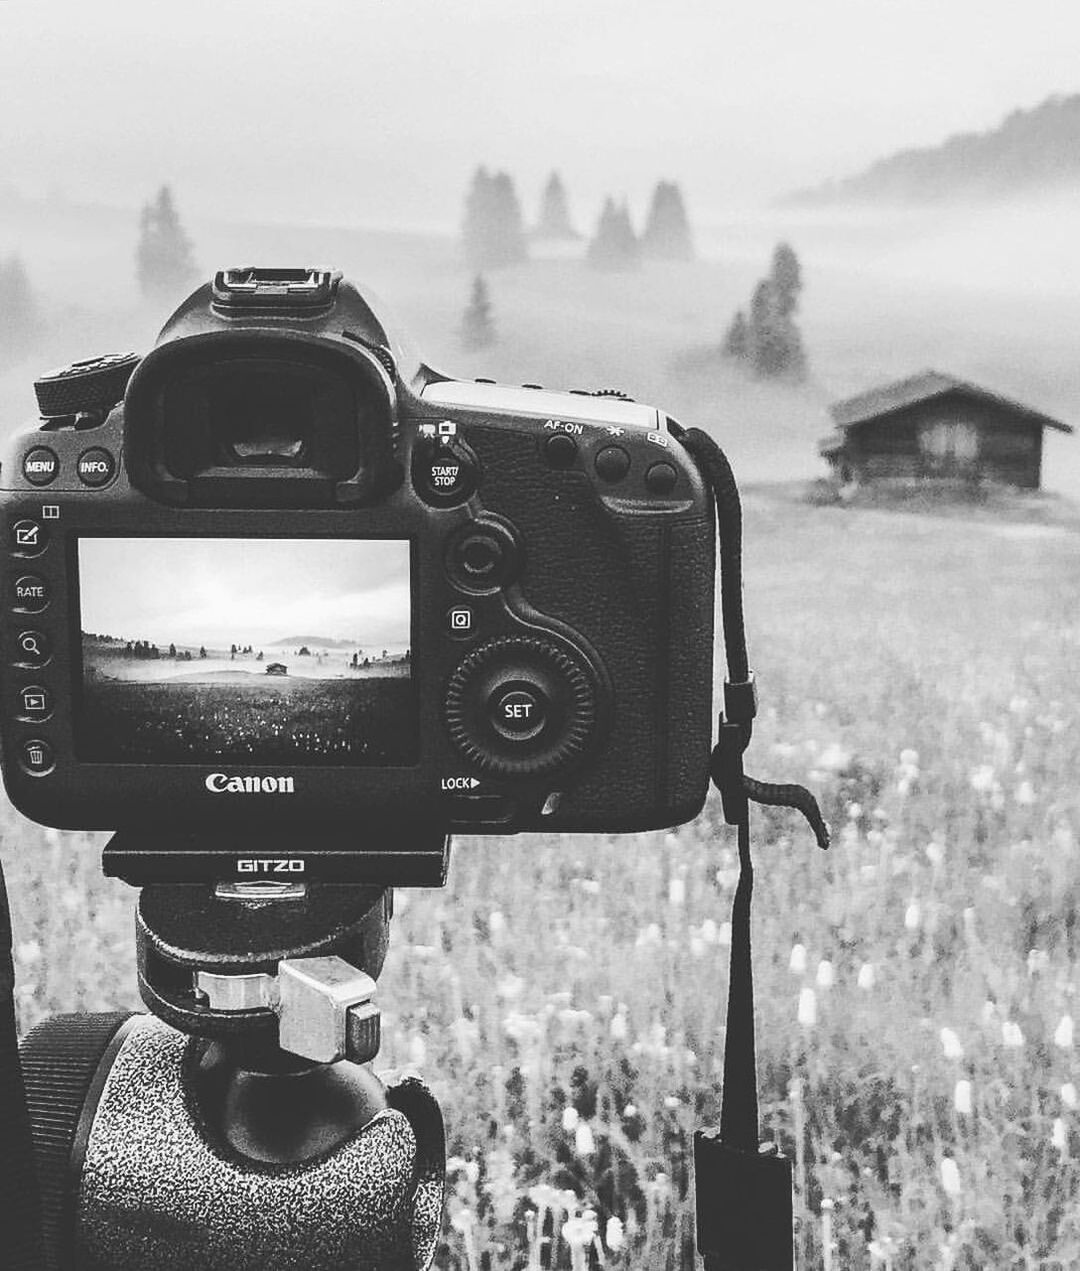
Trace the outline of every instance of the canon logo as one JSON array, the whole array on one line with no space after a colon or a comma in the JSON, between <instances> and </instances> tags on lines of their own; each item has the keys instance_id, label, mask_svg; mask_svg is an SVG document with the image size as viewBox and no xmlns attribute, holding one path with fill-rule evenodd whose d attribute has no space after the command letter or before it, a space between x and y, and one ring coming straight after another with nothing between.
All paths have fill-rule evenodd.
<instances>
[{"instance_id":1,"label":"canon logo","mask_svg":"<svg viewBox=\"0 0 1080 1271\"><path fill-rule=\"evenodd\" d=\"M245 775L229 776L223 773L213 773L207 776L204 783L208 791L215 793L239 793L252 794L275 793L294 793L294 779L291 775L282 777Z\"/></svg>"}]
</instances>

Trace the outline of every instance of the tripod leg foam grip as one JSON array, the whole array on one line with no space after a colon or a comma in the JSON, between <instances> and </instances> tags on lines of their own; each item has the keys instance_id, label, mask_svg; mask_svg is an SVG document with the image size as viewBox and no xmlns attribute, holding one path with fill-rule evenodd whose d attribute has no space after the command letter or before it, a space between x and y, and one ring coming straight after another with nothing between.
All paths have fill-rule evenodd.
<instances>
[{"instance_id":1,"label":"tripod leg foam grip","mask_svg":"<svg viewBox=\"0 0 1080 1271\"><path fill-rule=\"evenodd\" d=\"M773 1150L753 1152L727 1146L719 1140L719 1130L696 1131L694 1141L697 1243L707 1271L794 1271L792 1171L791 1162Z\"/></svg>"}]
</instances>

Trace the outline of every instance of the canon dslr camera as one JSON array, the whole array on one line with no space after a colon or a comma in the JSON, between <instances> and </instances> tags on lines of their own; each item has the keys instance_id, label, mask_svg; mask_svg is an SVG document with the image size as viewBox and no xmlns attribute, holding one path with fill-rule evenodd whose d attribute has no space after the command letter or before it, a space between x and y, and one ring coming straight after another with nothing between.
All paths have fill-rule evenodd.
<instances>
[{"instance_id":1,"label":"canon dslr camera","mask_svg":"<svg viewBox=\"0 0 1080 1271\"><path fill-rule=\"evenodd\" d=\"M714 516L708 489L663 412L609 393L558 392L447 378L412 357L355 287L329 271L244 269L220 273L176 310L148 356L107 357L65 368L36 382L43 423L17 438L2 466L5 522L3 776L12 803L32 819L58 827L121 830L111 871L139 883L287 872L325 881L441 882L430 842L456 832L636 831L682 823L700 811L708 787L713 680Z\"/></svg>"}]
</instances>

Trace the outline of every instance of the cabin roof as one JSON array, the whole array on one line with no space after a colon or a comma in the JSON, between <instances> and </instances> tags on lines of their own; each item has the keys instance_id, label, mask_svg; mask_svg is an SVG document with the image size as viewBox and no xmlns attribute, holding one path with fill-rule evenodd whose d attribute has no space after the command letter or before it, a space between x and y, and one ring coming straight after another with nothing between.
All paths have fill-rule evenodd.
<instances>
[{"instance_id":1,"label":"cabin roof","mask_svg":"<svg viewBox=\"0 0 1080 1271\"><path fill-rule=\"evenodd\" d=\"M836 427L843 431L870 420L880 418L906 407L935 399L949 393L959 393L970 398L995 404L1015 414L1018 418L1068 434L1074 431L1073 427L1004 395L944 373L929 369L835 403L829 409Z\"/></svg>"}]
</instances>

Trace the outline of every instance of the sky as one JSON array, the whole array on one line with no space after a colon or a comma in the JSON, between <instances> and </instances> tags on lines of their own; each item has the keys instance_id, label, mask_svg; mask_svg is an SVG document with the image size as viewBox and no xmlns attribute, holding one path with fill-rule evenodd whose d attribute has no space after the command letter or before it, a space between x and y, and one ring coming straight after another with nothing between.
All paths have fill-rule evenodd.
<instances>
[{"instance_id":1,"label":"sky","mask_svg":"<svg viewBox=\"0 0 1080 1271\"><path fill-rule=\"evenodd\" d=\"M409 546L406 541L177 539L82 538L79 544L81 623L83 631L157 643L228 648L233 643L258 646L297 636L355 640L359 648L403 650L410 641Z\"/></svg>"},{"instance_id":2,"label":"sky","mask_svg":"<svg viewBox=\"0 0 1080 1271\"><path fill-rule=\"evenodd\" d=\"M990 128L1012 109L1033 106L1052 93L1080 91L1080 6L1057 0L851 0L484 0L190 0L169 7L131 0L0 0L0 179L36 195L59 189L74 200L138 206L164 181L172 182L185 212L196 217L454 231L469 175L479 162L512 172L528 215L550 170L561 170L579 219L587 223L604 195L626 196L640 209L657 178L679 180L699 221L855 170L897 148L935 143L953 132Z\"/></svg>"}]
</instances>

